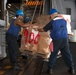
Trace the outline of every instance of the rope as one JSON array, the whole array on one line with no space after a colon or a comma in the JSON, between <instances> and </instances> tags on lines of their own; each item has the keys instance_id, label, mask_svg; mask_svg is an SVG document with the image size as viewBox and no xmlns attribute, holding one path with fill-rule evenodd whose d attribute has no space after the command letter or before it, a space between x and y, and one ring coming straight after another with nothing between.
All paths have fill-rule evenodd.
<instances>
[{"instance_id":1,"label":"rope","mask_svg":"<svg viewBox=\"0 0 76 75\"><path fill-rule=\"evenodd\" d=\"M40 16L40 15L43 3L42 3L40 7L39 14L39 18Z\"/></svg>"},{"instance_id":2,"label":"rope","mask_svg":"<svg viewBox=\"0 0 76 75\"><path fill-rule=\"evenodd\" d=\"M59 1L59 3L61 8L61 12L64 13L63 8L61 1L62 0L54 0L53 3L55 4L53 4L56 9L59 8L57 6L57 2L55 1Z\"/></svg>"},{"instance_id":3,"label":"rope","mask_svg":"<svg viewBox=\"0 0 76 75\"><path fill-rule=\"evenodd\" d=\"M63 8L61 1L62 0L58 1L60 2L60 6L61 6L62 13L64 13Z\"/></svg>"},{"instance_id":4,"label":"rope","mask_svg":"<svg viewBox=\"0 0 76 75\"><path fill-rule=\"evenodd\" d=\"M33 22L36 11L38 4L38 0L37 3L35 7L35 9L31 20L31 24Z\"/></svg>"},{"instance_id":5,"label":"rope","mask_svg":"<svg viewBox=\"0 0 76 75\"><path fill-rule=\"evenodd\" d=\"M55 8L57 9L58 8L56 2L56 0L53 1L54 5L53 3L54 7ZM57 0L57 1L58 1L59 0Z\"/></svg>"},{"instance_id":6,"label":"rope","mask_svg":"<svg viewBox=\"0 0 76 75\"><path fill-rule=\"evenodd\" d=\"M44 12L45 4L46 0L44 0L43 5L43 14L44 16Z\"/></svg>"}]
</instances>

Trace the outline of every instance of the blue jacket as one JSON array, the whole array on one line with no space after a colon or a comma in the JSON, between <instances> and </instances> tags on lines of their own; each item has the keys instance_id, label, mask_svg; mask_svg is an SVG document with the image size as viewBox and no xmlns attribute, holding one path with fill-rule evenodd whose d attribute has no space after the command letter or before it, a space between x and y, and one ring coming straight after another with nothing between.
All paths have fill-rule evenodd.
<instances>
[{"instance_id":1,"label":"blue jacket","mask_svg":"<svg viewBox=\"0 0 76 75\"><path fill-rule=\"evenodd\" d=\"M57 39L68 38L67 31L67 25L66 27L67 23L66 20L65 20L61 18L57 17L55 18L51 21L43 28L45 32L46 31L50 30L50 35L52 39Z\"/></svg>"},{"instance_id":2,"label":"blue jacket","mask_svg":"<svg viewBox=\"0 0 76 75\"><path fill-rule=\"evenodd\" d=\"M11 24L7 32L8 33L17 37L18 37L20 29L22 28L19 26L14 25L14 21L17 19L13 19Z\"/></svg>"}]
</instances>

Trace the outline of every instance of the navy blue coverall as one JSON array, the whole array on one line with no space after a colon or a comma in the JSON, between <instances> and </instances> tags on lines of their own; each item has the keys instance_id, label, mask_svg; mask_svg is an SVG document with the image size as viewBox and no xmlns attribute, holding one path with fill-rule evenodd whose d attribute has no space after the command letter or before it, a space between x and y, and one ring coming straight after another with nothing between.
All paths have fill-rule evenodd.
<instances>
[{"instance_id":1,"label":"navy blue coverall","mask_svg":"<svg viewBox=\"0 0 76 75\"><path fill-rule=\"evenodd\" d=\"M14 24L15 18L14 21L13 19L9 29L8 30L6 34L6 40L8 47L8 52L10 60L10 62L16 64L14 63L18 63L18 58L19 48L17 40L19 35L19 32L21 27L19 26L14 25Z\"/></svg>"},{"instance_id":2,"label":"navy blue coverall","mask_svg":"<svg viewBox=\"0 0 76 75\"><path fill-rule=\"evenodd\" d=\"M67 27L66 26L67 24L65 20L61 18L57 17L55 18L51 21L43 28L45 32L46 31L50 30L50 35L53 41L54 51L53 53L52 51L49 59L49 66L48 64L49 68L53 68L55 64L57 57L57 55L59 51L60 50L63 58L65 62L65 64L66 64L68 68L74 67L74 64L71 53L70 53L68 40Z\"/></svg>"}]
</instances>

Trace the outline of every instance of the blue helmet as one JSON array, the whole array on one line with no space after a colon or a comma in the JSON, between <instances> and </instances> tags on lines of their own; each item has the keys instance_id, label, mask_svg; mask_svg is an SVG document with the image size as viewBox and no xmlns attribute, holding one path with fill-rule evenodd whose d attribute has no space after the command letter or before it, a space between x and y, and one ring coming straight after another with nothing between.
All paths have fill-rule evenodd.
<instances>
[{"instance_id":1,"label":"blue helmet","mask_svg":"<svg viewBox=\"0 0 76 75\"><path fill-rule=\"evenodd\" d=\"M59 13L58 12L57 10L53 8L53 9L50 10L49 15L51 15L55 13Z\"/></svg>"},{"instance_id":2,"label":"blue helmet","mask_svg":"<svg viewBox=\"0 0 76 75\"><path fill-rule=\"evenodd\" d=\"M24 14L22 10L21 9L16 11L16 15L24 16Z\"/></svg>"},{"instance_id":3,"label":"blue helmet","mask_svg":"<svg viewBox=\"0 0 76 75\"><path fill-rule=\"evenodd\" d=\"M27 22L31 20L29 17L26 17L25 20L25 22Z\"/></svg>"}]
</instances>

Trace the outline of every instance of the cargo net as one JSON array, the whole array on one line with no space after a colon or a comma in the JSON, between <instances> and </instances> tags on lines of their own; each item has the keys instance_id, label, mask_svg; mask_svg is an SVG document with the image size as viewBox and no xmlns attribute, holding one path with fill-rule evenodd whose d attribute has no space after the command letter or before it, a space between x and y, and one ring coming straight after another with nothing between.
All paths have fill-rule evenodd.
<instances>
[{"instance_id":1,"label":"cargo net","mask_svg":"<svg viewBox=\"0 0 76 75\"><path fill-rule=\"evenodd\" d=\"M52 40L50 37L49 33L50 34L49 30L48 32L43 32L35 31L32 27L31 25L35 25L40 27L44 27L48 22L49 24L50 18L48 15L44 15L46 16L42 16L38 18L36 18L37 23L32 24L28 24L30 25L28 28L24 28L23 31L21 43L20 51L23 52L25 51L25 53L30 52L32 53L30 54L37 54L37 55L42 57L45 58L49 58L52 48L49 48L50 44ZM50 51L50 49L51 49L51 50Z\"/></svg>"}]
</instances>

